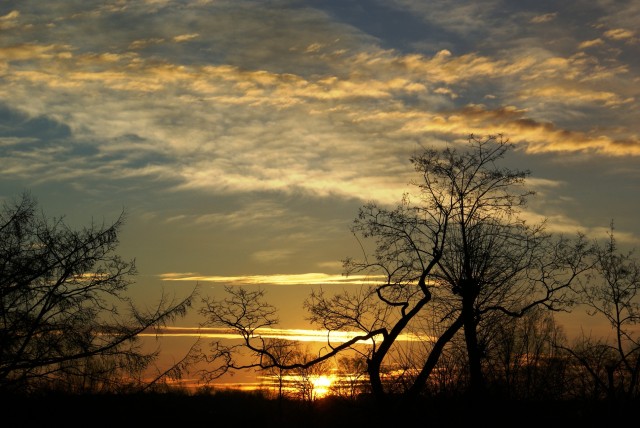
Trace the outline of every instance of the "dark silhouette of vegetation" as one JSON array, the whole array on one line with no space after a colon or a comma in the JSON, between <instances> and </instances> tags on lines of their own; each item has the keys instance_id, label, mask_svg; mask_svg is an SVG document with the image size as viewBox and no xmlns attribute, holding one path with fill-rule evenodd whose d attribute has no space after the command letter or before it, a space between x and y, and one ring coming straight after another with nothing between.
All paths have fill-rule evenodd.
<instances>
[{"instance_id":1,"label":"dark silhouette of vegetation","mask_svg":"<svg viewBox=\"0 0 640 428\"><path fill-rule=\"evenodd\" d=\"M163 326L186 313L191 304L194 293L180 301L170 301L164 295L156 307L149 309L137 308L125 294L136 271L134 261L126 261L114 254L124 219L124 214L110 225L91 225L80 230L73 230L60 218L49 219L37 211L36 200L26 193L11 204L4 204L0 213L0 391L24 392L29 390L58 389L65 391L109 391L136 386L143 382L141 376L157 356L157 352L146 353L141 351L137 335L145 330Z\"/></svg>"},{"instance_id":2,"label":"dark silhouette of vegetation","mask_svg":"<svg viewBox=\"0 0 640 428\"><path fill-rule=\"evenodd\" d=\"M36 202L27 195L0 213L0 384L0 396L7 409L2 422L30 425L60 421L73 425L58 409L71 406L102 418L95 425L113 426L126 414L128 422L149 424L204 423L222 419L240 426L379 427L419 421L451 425L489 421L494 425L586 424L590 426L625 422L640 403L640 265L633 252L619 253L612 223L607 241L603 243L579 233L572 237L548 233L544 223L530 224L521 218L531 192L525 188L529 171L514 171L500 166L511 145L499 135L481 138L471 135L465 148L428 149L410 159L418 177L415 194L406 194L395 209L368 202L360 210L351 228L362 248L362 257L344 259L345 274L368 274L369 281L329 296L322 288L314 290L304 303L310 321L328 335L319 354L294 341L263 336L261 330L278 326L277 309L266 301L265 291L228 286L222 300L204 296L199 310L207 327L223 327L240 335L241 342L214 341L205 354L197 343L181 361L145 383L140 377L158 354L143 354L137 346L137 334L149 328L159 327L185 313L196 294L177 302L163 301L152 311L140 311L124 294L136 267L113 254L124 217L111 224L73 231L60 219L49 220L35 213ZM608 322L612 337L582 336L571 343L555 320L557 311L583 310ZM269 380L256 392L220 390L213 382L225 373L252 368ZM205 387L193 391L173 387L165 380L178 378L204 360L206 367L199 372ZM319 394L317 379L332 376L327 394ZM18 410L25 404L43 411L30 414ZM338 332L351 331L352 339L336 338Z\"/></svg>"},{"instance_id":3,"label":"dark silhouette of vegetation","mask_svg":"<svg viewBox=\"0 0 640 428\"><path fill-rule=\"evenodd\" d=\"M608 242L601 244L596 243L594 247L594 264L585 281L579 289L581 301L587 308L589 315L599 317L607 322L611 328L613 340L583 336L574 348L563 348L578 361L585 374L585 378L592 381L592 388L588 395L597 398L605 397L611 400L637 398L640 394L640 336L638 327L640 323L640 264L633 256L633 252L619 253L614 235L613 222L610 229Z\"/></svg>"},{"instance_id":4,"label":"dark silhouette of vegetation","mask_svg":"<svg viewBox=\"0 0 640 428\"><path fill-rule=\"evenodd\" d=\"M263 301L263 293L227 288L229 298L221 301L208 300L202 312L208 325L232 328L244 337L243 347L256 357L248 364L238 364L232 355L239 350L218 346L213 358L220 362L215 375L225 370L252 367L295 370L312 366L347 351L359 353L366 360L370 392L381 401L388 393L401 393L414 398L425 392L446 353L461 350L452 345L461 330L464 340L464 353L457 356L466 362L456 368L466 370L464 389L474 401L487 397L483 366L499 328L539 308L551 311L566 309L573 303L570 286L589 269L589 246L581 234L574 239L545 233L544 224L529 225L518 216L531 192L523 188L528 172L514 171L497 166L511 146L501 135L478 138L471 135L465 151L447 147L442 150L429 149L411 159L420 180L415 183L418 195L405 195L397 208L388 209L371 202L362 207L352 229L363 242L363 259L345 259L346 273L365 273L382 280L377 283L365 284L361 289L328 296L322 290L314 291L305 303L311 323L328 331L327 352L310 361L284 362L274 350L274 342L261 337L256 330L277 325L276 309ZM359 332L353 340L337 344L331 342L331 332L342 330ZM420 349L408 349L400 338L408 333L423 338ZM362 343L373 343L363 348Z\"/></svg>"},{"instance_id":5,"label":"dark silhouette of vegetation","mask_svg":"<svg viewBox=\"0 0 640 428\"><path fill-rule=\"evenodd\" d=\"M389 407L382 407L368 395L362 395L354 399L328 397L310 403L294 399L274 399L260 392L248 392L227 390L187 393L178 390L161 393L152 392L123 394L69 394L65 393L3 396L3 410L1 420L4 426L22 426L109 427L125 425L140 426L186 426L192 424L221 424L241 427L256 426L267 428L324 428L328 427L349 428L364 426L375 428L404 425L409 426L437 425L456 426L463 424L489 426L607 426L631 420L637 411L637 402L623 403L613 408L603 401L564 400L532 400L528 401L498 399L486 403L481 411L470 411L461 400L453 398L420 398L413 407L388 415Z\"/></svg>"}]
</instances>

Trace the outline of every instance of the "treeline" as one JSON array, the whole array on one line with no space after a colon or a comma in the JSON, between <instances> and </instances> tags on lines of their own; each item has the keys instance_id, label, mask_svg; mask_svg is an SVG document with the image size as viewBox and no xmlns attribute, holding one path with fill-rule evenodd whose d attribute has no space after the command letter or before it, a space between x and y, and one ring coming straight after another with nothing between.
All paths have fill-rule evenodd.
<instances>
[{"instance_id":1,"label":"treeline","mask_svg":"<svg viewBox=\"0 0 640 428\"><path fill-rule=\"evenodd\" d=\"M490 397L508 399L637 399L639 394L640 352L638 325L640 318L640 265L632 253L619 252L612 223L606 240L595 239L578 232L571 236L547 232L545 221L534 225L521 217L528 198L535 194L525 186L529 172L508 169L499 165L511 145L499 135L480 138L471 135L465 148L428 149L410 158L416 172L416 194L405 194L395 209L371 203L362 206L351 228L362 247L362 257L344 259L345 274L363 274L372 280L330 295L317 288L304 303L310 322L327 332L327 343L321 356L306 352L291 342L262 338L256 329L277 326L277 310L266 301L266 293L228 286L225 299L206 298L200 311L207 326L231 329L245 339L242 348L217 342L211 354L211 380L230 369L255 368L273 374L280 396L288 391L282 384L290 373L307 382L297 386L301 399L313 397L313 378L324 374L330 361L342 368L338 384L349 390L349 375L382 403L389 394L410 401L420 397L469 397L475 403ZM610 327L610 338L581 337L569 343L553 320L555 312L586 311ZM346 330L357 334L348 342L332 341L331 333ZM408 336L417 338L409 343L402 338ZM245 352L245 360L233 358ZM246 355L254 357L247 364Z\"/></svg>"},{"instance_id":2,"label":"treeline","mask_svg":"<svg viewBox=\"0 0 640 428\"><path fill-rule=\"evenodd\" d=\"M525 186L528 173L498 166L510 146L501 136L470 137L465 148L430 149L410 159L417 175L417 195L405 195L395 209L368 203L361 208L351 230L362 245L362 257L344 259L345 274L366 274L373 280L328 296L320 287L303 303L311 323L327 332L327 341L321 353L311 353L295 342L261 336L260 328L278 326L277 310L266 301L266 291L228 287L222 300L203 295L195 309L196 289L187 297L176 301L164 296L155 308L141 310L126 294L136 272L134 262L123 260L115 253L124 215L111 224L93 224L76 231L60 218L49 219L37 211L37 202L28 194L3 205L0 218L0 393L6 396L38 396L45 393L137 397L177 393L170 385L189 373L208 385L229 371L257 369L270 380L259 400L315 407L325 403L352 403L346 406L388 406L392 409L432 409L464 402L463 409L488 409L499 403L599 403L590 408L616 408L638 400L640 393L640 342L637 329L640 318L640 265L632 253L620 253L612 224L605 242L582 235L568 236L547 233L544 222L531 225L519 216L532 193ZM148 379L159 353L142 351L138 334L165 326L192 309L199 311L205 326L226 328L240 335L242 344L217 341L196 344L173 366ZM569 341L554 320L555 312L585 309L611 326L609 339L582 337ZM351 341L332 341L332 332L357 332ZM196 392L197 396L222 397L215 389ZM329 398L320 399L319 387L327 389ZM441 413L453 418L453 410Z\"/></svg>"}]
</instances>

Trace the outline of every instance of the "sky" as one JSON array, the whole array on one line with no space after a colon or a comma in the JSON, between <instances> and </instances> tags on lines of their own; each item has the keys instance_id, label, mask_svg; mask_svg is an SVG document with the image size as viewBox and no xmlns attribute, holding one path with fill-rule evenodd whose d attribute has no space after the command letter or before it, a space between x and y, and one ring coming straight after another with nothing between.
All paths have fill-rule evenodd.
<instances>
[{"instance_id":1,"label":"sky","mask_svg":"<svg viewBox=\"0 0 640 428\"><path fill-rule=\"evenodd\" d=\"M619 244L634 249L640 242L640 0L575 0L565 1L353 0L302 1L173 0L5 0L0 3L0 199L8 201L29 190L48 216L64 215L71 226L114 221L123 210L127 213L118 251L125 258L135 258L139 273L131 290L135 297L152 304L161 291L188 293L198 283L204 295L229 285L260 284L270 302L281 309L282 328L307 328L301 306L312 284L338 288L361 279L342 277L342 258L359 255L359 245L349 230L360 206L369 201L394 207L415 177L408 158L428 147L445 148L465 142L468 135L502 134L515 145L504 161L509 168L531 170L530 187L537 192L524 215L533 220L547 218L549 231L572 234L579 230L602 239L613 220ZM194 325L199 318L192 314L183 325Z\"/></svg>"}]
</instances>

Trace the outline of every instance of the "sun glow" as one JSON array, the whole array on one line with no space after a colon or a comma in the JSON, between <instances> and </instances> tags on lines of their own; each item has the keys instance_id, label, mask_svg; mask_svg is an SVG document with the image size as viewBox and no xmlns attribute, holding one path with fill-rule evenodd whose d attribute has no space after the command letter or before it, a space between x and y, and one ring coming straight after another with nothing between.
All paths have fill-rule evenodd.
<instances>
[{"instance_id":1,"label":"sun glow","mask_svg":"<svg viewBox=\"0 0 640 428\"><path fill-rule=\"evenodd\" d=\"M331 387L334 381L331 376L324 375L320 375L310 380L313 386L313 393L316 398L322 398L328 395L330 392Z\"/></svg>"},{"instance_id":2,"label":"sun glow","mask_svg":"<svg viewBox=\"0 0 640 428\"><path fill-rule=\"evenodd\" d=\"M359 336L364 336L366 332L346 331L334 331L306 329L264 328L259 328L254 331L253 338L264 338L285 339L298 342L343 343L353 339ZM198 337L212 339L243 339L239 332L229 328L175 327L165 327L156 329L149 329L139 334L140 337ZM415 341L432 341L436 339L427 335L423 335L415 333L406 333L398 336L397 340L410 342ZM361 343L371 343L375 337L367 340L362 340Z\"/></svg>"}]
</instances>

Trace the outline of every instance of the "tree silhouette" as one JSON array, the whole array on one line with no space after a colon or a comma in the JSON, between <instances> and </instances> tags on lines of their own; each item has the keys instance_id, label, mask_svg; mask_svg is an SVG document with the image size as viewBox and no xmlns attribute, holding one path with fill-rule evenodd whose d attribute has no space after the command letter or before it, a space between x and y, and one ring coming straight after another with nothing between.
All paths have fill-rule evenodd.
<instances>
[{"instance_id":1,"label":"tree silhouette","mask_svg":"<svg viewBox=\"0 0 640 428\"><path fill-rule=\"evenodd\" d=\"M142 353L136 335L149 328L162 326L185 313L195 293L179 301L170 301L163 295L157 306L150 309L137 308L125 293L131 283L130 277L136 273L134 261L125 261L114 253L118 243L118 234L124 222L123 213L110 225L91 225L80 230L73 230L60 218L49 219L37 213L37 201L27 193L11 204L5 203L0 214L0 390L21 391L67 382L68 389L74 381L109 389L109 383L123 382L142 372L156 357L156 353Z\"/></svg>"},{"instance_id":2,"label":"tree silhouette","mask_svg":"<svg viewBox=\"0 0 640 428\"><path fill-rule=\"evenodd\" d=\"M560 400L566 397L569 385L564 381L568 379L569 363L562 349L566 342L566 338L561 327L557 325L552 313L539 307L527 312L523 317L497 322L489 331L491 346L487 348L486 369L489 382L493 390L498 390L501 396L511 399L526 400L543 400L555 399Z\"/></svg>"},{"instance_id":3,"label":"tree silhouette","mask_svg":"<svg viewBox=\"0 0 640 428\"><path fill-rule=\"evenodd\" d=\"M203 313L216 325L234 328L242 333L249 348L259 358L248 365L265 368L276 364L288 370L320 362L349 349L364 354L372 394L382 400L386 395L385 384L395 381L386 368L398 367L396 385L412 398L421 393L447 347L461 330L464 338L470 393L477 400L485 396L482 362L486 355L490 328L512 317L517 318L538 307L556 311L572 304L569 286L589 267L586 260L589 250L582 234L573 239L545 233L545 224L529 225L519 217L531 192L523 188L529 171L514 171L497 166L512 146L499 135L482 138L470 135L465 148L428 149L410 159L420 180L413 183L418 190L416 195L405 194L400 204L392 210L372 202L362 206L351 230L362 244L364 257L344 259L345 273L366 273L372 279L359 289L328 295L321 289L314 291L305 302L309 320L315 325L328 331L327 352L312 361L295 364L280 364L269 351L269 347L249 325L272 325L277 322L274 308L247 301L237 307L232 317L228 310L228 302L216 302ZM406 334L417 336L423 344L421 361L400 339ZM341 330L360 332L352 341L332 343L331 332ZM229 292L237 296L243 293L237 289Z\"/></svg>"},{"instance_id":4,"label":"tree silhouette","mask_svg":"<svg viewBox=\"0 0 640 428\"><path fill-rule=\"evenodd\" d=\"M593 268L579 289L579 295L589 315L604 318L613 332L613 341L583 337L573 348L564 347L581 365L596 386L594 395L601 393L608 399L625 399L637 397L640 393L640 339L637 327L640 323L640 266L632 251L620 254L614 234L613 222L611 223L607 242L603 244L596 242L594 248L594 261Z\"/></svg>"},{"instance_id":5,"label":"tree silhouette","mask_svg":"<svg viewBox=\"0 0 640 428\"><path fill-rule=\"evenodd\" d=\"M384 330L379 346L373 348L369 360L369 374L374 392L382 395L382 383L379 375L381 366L401 332L414 329L424 335L435 335L432 348L408 392L413 395L420 392L446 346L461 328L464 332L471 393L479 398L484 394L482 359L486 352L487 340L479 340L479 330L495 324L498 316L519 317L539 306L554 310L570 304L568 286L589 267L585 260L589 250L582 235L573 240L563 237L555 238L544 232L544 223L531 226L519 218L520 210L532 194L521 187L529 173L498 167L497 163L511 147L500 135L481 139L471 135L465 152L449 148L442 150L431 149L411 159L422 180L414 184L421 190L414 203L408 194L396 209L388 210L371 203L362 208L353 228L356 234L375 241L375 249L360 261L348 259L345 264L348 272L364 272L383 275L387 279L382 285L371 287L360 301L346 294L328 299L321 295L312 296L309 306L313 321L330 330L342 328L363 328L367 331ZM417 323L427 304L440 321L432 332L421 330ZM369 306L376 310L359 310ZM371 320L364 319L376 313Z\"/></svg>"}]
</instances>

